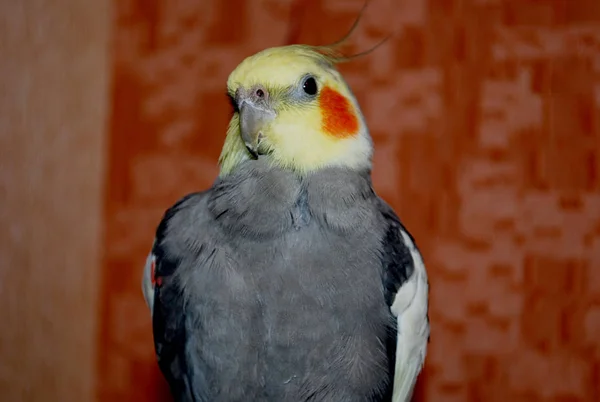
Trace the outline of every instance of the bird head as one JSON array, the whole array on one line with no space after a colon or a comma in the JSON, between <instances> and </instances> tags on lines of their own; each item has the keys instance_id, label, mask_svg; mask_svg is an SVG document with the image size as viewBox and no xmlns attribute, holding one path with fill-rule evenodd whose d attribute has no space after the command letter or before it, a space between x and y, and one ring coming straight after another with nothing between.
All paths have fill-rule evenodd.
<instances>
[{"instance_id":1,"label":"bird head","mask_svg":"<svg viewBox=\"0 0 600 402\"><path fill-rule=\"evenodd\" d=\"M224 146L220 157L221 175L227 175L245 160L265 158L277 166L295 171L302 174L333 166L341 166L359 170L371 168L372 142L357 101L336 67L340 57L326 48L303 45L291 45L266 49L243 60L230 75L227 82L227 93L233 106L234 112L230 122Z\"/></svg>"}]
</instances>

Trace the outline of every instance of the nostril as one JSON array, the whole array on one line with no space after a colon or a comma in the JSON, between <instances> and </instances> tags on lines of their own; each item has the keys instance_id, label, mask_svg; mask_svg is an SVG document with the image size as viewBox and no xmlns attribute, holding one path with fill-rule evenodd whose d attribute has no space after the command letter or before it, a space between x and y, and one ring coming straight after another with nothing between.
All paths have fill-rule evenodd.
<instances>
[{"instance_id":1,"label":"nostril","mask_svg":"<svg viewBox=\"0 0 600 402\"><path fill-rule=\"evenodd\" d=\"M264 91L261 89L257 89L256 92L256 96L260 98L263 98L264 96Z\"/></svg>"}]
</instances>

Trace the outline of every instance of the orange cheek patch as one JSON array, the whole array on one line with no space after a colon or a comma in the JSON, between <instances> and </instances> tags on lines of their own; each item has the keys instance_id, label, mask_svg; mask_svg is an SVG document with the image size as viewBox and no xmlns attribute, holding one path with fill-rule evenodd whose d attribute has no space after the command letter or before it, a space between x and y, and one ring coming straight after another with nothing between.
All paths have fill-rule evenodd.
<instances>
[{"instance_id":1,"label":"orange cheek patch","mask_svg":"<svg viewBox=\"0 0 600 402\"><path fill-rule=\"evenodd\" d=\"M359 124L358 119L353 110L351 103L342 95L330 87L326 86L322 88L319 99L319 103L322 113L322 127L323 131L337 138L345 138L353 136L357 134L359 129Z\"/></svg>"}]
</instances>

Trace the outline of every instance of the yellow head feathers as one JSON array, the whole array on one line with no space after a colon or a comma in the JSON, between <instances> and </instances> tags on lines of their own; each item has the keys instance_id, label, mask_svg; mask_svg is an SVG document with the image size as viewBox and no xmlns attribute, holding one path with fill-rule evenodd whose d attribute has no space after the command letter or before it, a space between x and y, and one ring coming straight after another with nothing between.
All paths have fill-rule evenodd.
<instances>
[{"instance_id":1,"label":"yellow head feathers","mask_svg":"<svg viewBox=\"0 0 600 402\"><path fill-rule=\"evenodd\" d=\"M355 169L369 168L371 163L372 145L365 122L356 100L340 74L335 68L335 63L344 59L329 48L300 45L291 45L267 49L247 58L230 74L227 84L228 93L234 106L234 114L231 120L220 160L222 175L229 174L240 162L253 158L267 158L276 165L303 173L314 171L327 166L344 166Z\"/></svg>"}]
</instances>

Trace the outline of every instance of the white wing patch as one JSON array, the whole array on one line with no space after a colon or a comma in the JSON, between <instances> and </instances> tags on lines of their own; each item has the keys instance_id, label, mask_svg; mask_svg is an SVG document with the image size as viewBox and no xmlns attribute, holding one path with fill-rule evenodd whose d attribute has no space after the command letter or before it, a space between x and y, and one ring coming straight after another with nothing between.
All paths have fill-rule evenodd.
<instances>
[{"instance_id":1,"label":"white wing patch","mask_svg":"<svg viewBox=\"0 0 600 402\"><path fill-rule=\"evenodd\" d=\"M397 318L397 344L393 395L392 402L405 402L410 401L417 378L423 366L426 354L429 334L429 324L427 316L428 310L428 295L429 289L426 269L422 257L407 233L401 229L402 237L411 254L414 265L414 270L410 278L401 286L394 299L391 309L392 314Z\"/></svg>"},{"instance_id":2,"label":"white wing patch","mask_svg":"<svg viewBox=\"0 0 600 402\"><path fill-rule=\"evenodd\" d=\"M154 253L150 252L147 257L142 277L142 289L147 306L150 310L151 314L153 314L154 292L155 283L154 279L155 269L155 258Z\"/></svg>"}]
</instances>

